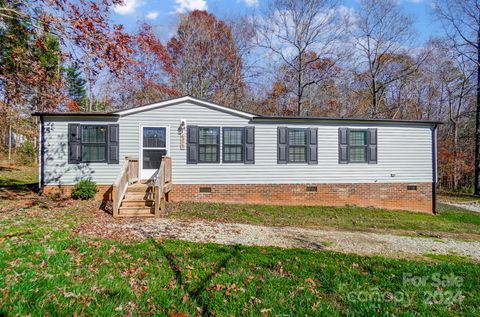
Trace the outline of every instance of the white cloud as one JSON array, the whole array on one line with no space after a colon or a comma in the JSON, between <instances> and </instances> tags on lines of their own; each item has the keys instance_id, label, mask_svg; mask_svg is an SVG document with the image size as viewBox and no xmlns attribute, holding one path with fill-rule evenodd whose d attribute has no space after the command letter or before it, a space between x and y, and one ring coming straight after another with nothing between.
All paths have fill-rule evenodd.
<instances>
[{"instance_id":1,"label":"white cloud","mask_svg":"<svg viewBox=\"0 0 480 317\"><path fill-rule=\"evenodd\" d=\"M249 7L257 7L259 4L258 0L243 0L246 6Z\"/></svg>"},{"instance_id":2,"label":"white cloud","mask_svg":"<svg viewBox=\"0 0 480 317\"><path fill-rule=\"evenodd\" d=\"M160 14L156 11L150 11L152 12L148 12L146 15L146 18L150 20L155 20L159 15Z\"/></svg>"},{"instance_id":3,"label":"white cloud","mask_svg":"<svg viewBox=\"0 0 480 317\"><path fill-rule=\"evenodd\" d=\"M124 0L122 5L115 5L113 9L114 12L121 15L126 15L134 13L138 7L142 6L144 4L143 0Z\"/></svg>"},{"instance_id":4,"label":"white cloud","mask_svg":"<svg viewBox=\"0 0 480 317\"><path fill-rule=\"evenodd\" d=\"M195 10L207 10L208 6L207 5L206 0L174 0L176 5L175 6L175 13L183 14L184 13Z\"/></svg>"}]
</instances>

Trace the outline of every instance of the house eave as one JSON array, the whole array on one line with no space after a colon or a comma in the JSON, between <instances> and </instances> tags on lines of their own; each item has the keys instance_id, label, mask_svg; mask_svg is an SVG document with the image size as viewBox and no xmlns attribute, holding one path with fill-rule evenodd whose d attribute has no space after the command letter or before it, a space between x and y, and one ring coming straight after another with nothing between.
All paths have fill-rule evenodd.
<instances>
[{"instance_id":1,"label":"house eave","mask_svg":"<svg viewBox=\"0 0 480 317\"><path fill-rule=\"evenodd\" d=\"M115 114L121 116L127 115L139 112L146 111L153 109L172 105L184 102L189 102L201 105L235 115L245 118L251 119L258 115L234 109L227 107L205 100L187 95L188 96L184 96L163 101L133 107L121 110L111 112L111 114Z\"/></svg>"},{"instance_id":2,"label":"house eave","mask_svg":"<svg viewBox=\"0 0 480 317\"><path fill-rule=\"evenodd\" d=\"M101 112L103 113L89 112L35 112L30 115L34 116L45 117L49 116L60 117L66 117L64 116L71 117L119 117L119 115L114 113L109 113Z\"/></svg>"},{"instance_id":3,"label":"house eave","mask_svg":"<svg viewBox=\"0 0 480 317\"><path fill-rule=\"evenodd\" d=\"M355 123L390 124L400 124L417 125L421 125L436 126L444 123L439 121L419 120L408 120L386 119L379 119L357 118L341 118L319 117L309 117L287 116L257 116L252 119L253 122L264 123L274 122L281 123L316 123L325 122L340 123L344 124L347 123Z\"/></svg>"}]
</instances>

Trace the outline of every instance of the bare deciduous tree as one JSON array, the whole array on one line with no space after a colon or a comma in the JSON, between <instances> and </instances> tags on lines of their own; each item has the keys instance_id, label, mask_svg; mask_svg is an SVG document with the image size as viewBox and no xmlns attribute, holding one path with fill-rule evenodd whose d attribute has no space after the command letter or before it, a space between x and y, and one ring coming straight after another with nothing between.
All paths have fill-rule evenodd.
<instances>
[{"instance_id":1,"label":"bare deciduous tree","mask_svg":"<svg viewBox=\"0 0 480 317\"><path fill-rule=\"evenodd\" d=\"M435 11L438 17L442 20L445 31L455 49L474 64L476 68L476 82L477 86L476 95L476 102L475 153L475 172L474 191L475 195L480 195L480 2L476 0L457 0L453 1L445 0L437 0L435 3Z\"/></svg>"},{"instance_id":2,"label":"bare deciduous tree","mask_svg":"<svg viewBox=\"0 0 480 317\"><path fill-rule=\"evenodd\" d=\"M310 64L317 62L322 59L328 59L332 61L338 60L340 49L339 41L343 31L342 20L337 1L333 0L274 0L269 4L262 17L254 19L257 31L256 42L259 47L267 49L280 58L280 62L286 65L295 75L296 85L295 94L297 115L302 115L305 89L322 81L326 76L328 69L317 77L306 78L306 71ZM333 61L331 67L336 66ZM309 54L312 50L315 54Z\"/></svg>"},{"instance_id":3,"label":"bare deciduous tree","mask_svg":"<svg viewBox=\"0 0 480 317\"><path fill-rule=\"evenodd\" d=\"M230 26L225 22L217 19L214 15L205 11L196 10L180 17L180 22L175 36L170 39L167 46L173 62L176 76L174 82L175 88L182 93L211 100L229 106L236 104L243 94L244 85L243 81L242 60L238 54L237 46L234 40Z\"/></svg>"},{"instance_id":4,"label":"bare deciduous tree","mask_svg":"<svg viewBox=\"0 0 480 317\"><path fill-rule=\"evenodd\" d=\"M410 62L398 63L401 56L408 56L407 48L413 44L412 19L405 14L394 0L361 0L360 9L355 17L351 32L353 36L355 48L361 64L359 70L370 95L370 114L372 118L379 116L381 99L389 85L415 72L425 57L425 53ZM399 67L390 67L395 64Z\"/></svg>"}]
</instances>

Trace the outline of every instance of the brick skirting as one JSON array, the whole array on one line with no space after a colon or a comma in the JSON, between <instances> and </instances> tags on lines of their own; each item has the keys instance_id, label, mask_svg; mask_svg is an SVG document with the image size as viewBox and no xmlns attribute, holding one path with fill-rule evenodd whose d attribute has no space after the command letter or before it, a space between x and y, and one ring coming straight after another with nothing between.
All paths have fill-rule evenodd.
<instances>
[{"instance_id":1,"label":"brick skirting","mask_svg":"<svg viewBox=\"0 0 480 317\"><path fill-rule=\"evenodd\" d=\"M48 185L43 187L43 194L50 195L57 195L59 194L66 197L70 197L74 187L73 185ZM108 185L98 185L99 192L96 195L95 199L101 201L107 201L111 200L112 186Z\"/></svg>"},{"instance_id":2,"label":"brick skirting","mask_svg":"<svg viewBox=\"0 0 480 317\"><path fill-rule=\"evenodd\" d=\"M372 207L399 210L406 210L432 213L432 183L349 183L347 184L174 184L170 197L175 202L189 201L194 202L216 202L244 204L300 205L338 206L353 205L363 207ZM68 185L56 186L49 185L44 187L43 193L48 194L60 193L70 197L73 187ZM99 185L99 192L96 197L97 200L111 200L111 186L105 185Z\"/></svg>"},{"instance_id":3,"label":"brick skirting","mask_svg":"<svg viewBox=\"0 0 480 317\"><path fill-rule=\"evenodd\" d=\"M359 184L353 183L346 184L202 184L174 184L171 197L174 202L188 201L199 202L213 202L284 205L311 205L338 206L353 205L363 207L372 207L399 210L406 210L432 213L432 183L363 183Z\"/></svg>"}]
</instances>

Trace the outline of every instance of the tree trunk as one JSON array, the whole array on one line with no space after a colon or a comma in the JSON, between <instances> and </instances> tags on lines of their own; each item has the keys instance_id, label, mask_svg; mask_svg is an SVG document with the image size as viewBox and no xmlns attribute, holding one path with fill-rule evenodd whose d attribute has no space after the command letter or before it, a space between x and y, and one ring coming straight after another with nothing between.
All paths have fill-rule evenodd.
<instances>
[{"instance_id":1,"label":"tree trunk","mask_svg":"<svg viewBox=\"0 0 480 317\"><path fill-rule=\"evenodd\" d=\"M300 116L302 115L302 93L303 77L302 56L300 52L298 59L299 59L299 67L297 85L297 115Z\"/></svg>"},{"instance_id":2,"label":"tree trunk","mask_svg":"<svg viewBox=\"0 0 480 317\"><path fill-rule=\"evenodd\" d=\"M376 117L377 113L377 91L376 82L375 78L372 78L372 106L371 117L374 118Z\"/></svg>"},{"instance_id":3,"label":"tree trunk","mask_svg":"<svg viewBox=\"0 0 480 317\"><path fill-rule=\"evenodd\" d=\"M88 112L92 112L92 107L93 109L92 102L92 89L90 71L90 64L88 60L87 59L86 68L86 72L87 90L87 110Z\"/></svg>"},{"instance_id":4,"label":"tree trunk","mask_svg":"<svg viewBox=\"0 0 480 317\"><path fill-rule=\"evenodd\" d=\"M453 124L454 143L453 146L453 161L454 165L453 178L453 189L456 190L458 189L458 182L459 184L458 177L458 166L457 162L458 156L458 127L456 122L452 122Z\"/></svg>"},{"instance_id":5,"label":"tree trunk","mask_svg":"<svg viewBox=\"0 0 480 317\"><path fill-rule=\"evenodd\" d=\"M9 124L8 137L8 160L10 163L11 159L12 145L12 130L11 123Z\"/></svg>"},{"instance_id":6,"label":"tree trunk","mask_svg":"<svg viewBox=\"0 0 480 317\"><path fill-rule=\"evenodd\" d=\"M476 118L475 139L475 164L474 195L480 195L480 25L477 34L477 73L476 110Z\"/></svg>"},{"instance_id":7,"label":"tree trunk","mask_svg":"<svg viewBox=\"0 0 480 317\"><path fill-rule=\"evenodd\" d=\"M92 113L93 109L93 95L92 82L93 78L92 73L92 68L90 56L91 52L91 46L89 42L87 42L87 46L86 67L86 72L87 92L87 111Z\"/></svg>"}]
</instances>

